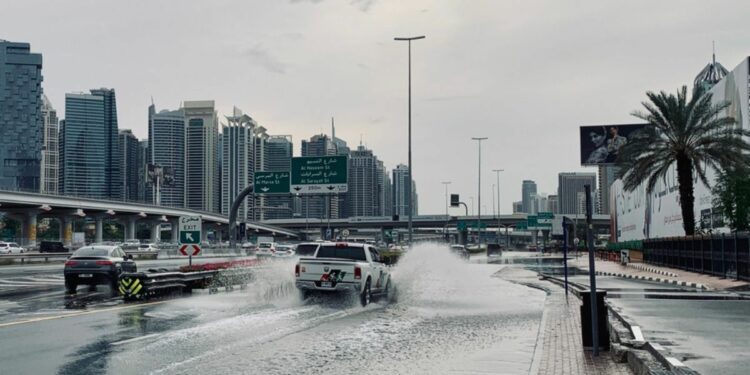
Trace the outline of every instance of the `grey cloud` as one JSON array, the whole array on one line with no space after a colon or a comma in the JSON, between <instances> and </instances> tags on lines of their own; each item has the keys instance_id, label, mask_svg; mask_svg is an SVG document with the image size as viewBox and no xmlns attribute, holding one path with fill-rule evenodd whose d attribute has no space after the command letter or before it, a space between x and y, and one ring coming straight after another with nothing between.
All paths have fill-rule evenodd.
<instances>
[{"instance_id":1,"label":"grey cloud","mask_svg":"<svg viewBox=\"0 0 750 375\"><path fill-rule=\"evenodd\" d=\"M266 48L259 44L256 45L242 52L242 56L248 58L251 64L267 70L272 73L285 74L286 72L286 64L280 61L274 56L270 54Z\"/></svg>"},{"instance_id":2,"label":"grey cloud","mask_svg":"<svg viewBox=\"0 0 750 375\"><path fill-rule=\"evenodd\" d=\"M350 4L357 7L364 12L368 12L371 8L376 2L378 0L350 0ZM324 0L290 0L291 3L303 3L305 2L315 4L320 3Z\"/></svg>"}]
</instances>

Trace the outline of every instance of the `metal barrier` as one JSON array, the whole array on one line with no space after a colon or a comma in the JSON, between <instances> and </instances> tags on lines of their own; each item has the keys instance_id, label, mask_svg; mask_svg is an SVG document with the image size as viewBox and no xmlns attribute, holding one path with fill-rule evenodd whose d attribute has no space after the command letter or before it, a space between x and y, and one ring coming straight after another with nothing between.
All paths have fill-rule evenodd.
<instances>
[{"instance_id":1,"label":"metal barrier","mask_svg":"<svg viewBox=\"0 0 750 375\"><path fill-rule=\"evenodd\" d=\"M52 252L48 253L33 253L11 254L4 254L0 255L0 260L6 259L15 260L20 259L22 264L27 260L40 259L44 259L44 262L47 262L51 259L66 259L70 257L73 253L72 252L64 253L61 252L59 253ZM137 257L153 255L155 259L157 252L151 251L126 251L127 254L136 256Z\"/></svg>"},{"instance_id":2,"label":"metal barrier","mask_svg":"<svg viewBox=\"0 0 750 375\"><path fill-rule=\"evenodd\" d=\"M644 262L660 266L671 267L693 272L707 274L727 278L750 281L750 234L746 233L720 234L719 235L679 237L644 240L643 245L643 252Z\"/></svg>"}]
</instances>

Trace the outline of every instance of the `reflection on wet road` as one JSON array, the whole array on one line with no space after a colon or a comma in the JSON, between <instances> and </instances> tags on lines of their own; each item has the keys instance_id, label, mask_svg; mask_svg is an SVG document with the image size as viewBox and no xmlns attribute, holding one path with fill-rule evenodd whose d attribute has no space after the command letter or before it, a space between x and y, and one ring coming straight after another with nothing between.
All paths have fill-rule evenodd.
<instances>
[{"instance_id":1,"label":"reflection on wet road","mask_svg":"<svg viewBox=\"0 0 750 375\"><path fill-rule=\"evenodd\" d=\"M116 303L106 307L94 306L71 313L87 313L64 318L0 327L0 362L13 374L34 373L88 374L98 373L211 374L240 373L313 373L350 371L399 374L497 371L501 369L510 373L526 373L530 366L544 302L544 293L491 277L502 265L465 263L442 248L424 245L415 248L403 258L393 272L398 290L397 301L378 301L362 309L353 299L343 297L302 301L289 285L293 280L293 264L277 262L261 271L247 290L210 295L196 292L193 296L140 305L124 305Z\"/></svg>"}]
</instances>

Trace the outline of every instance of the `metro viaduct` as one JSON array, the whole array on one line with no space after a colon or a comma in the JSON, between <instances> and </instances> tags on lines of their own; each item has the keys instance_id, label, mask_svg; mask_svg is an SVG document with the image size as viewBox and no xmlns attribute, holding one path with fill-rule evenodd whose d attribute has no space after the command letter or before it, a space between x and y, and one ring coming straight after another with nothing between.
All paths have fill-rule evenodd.
<instances>
[{"instance_id":1,"label":"metro viaduct","mask_svg":"<svg viewBox=\"0 0 750 375\"><path fill-rule=\"evenodd\" d=\"M125 240L135 239L136 223L145 222L151 226L151 240L155 242L159 239L159 224L170 222L173 232L178 226L178 217L183 216L201 216L204 232L228 225L228 218L220 214L177 208L151 205L121 201L113 201L12 191L0 191L0 210L5 216L22 223L21 245L32 246L37 245L37 223L42 218L57 218L61 224L61 240L67 245L72 244L73 221L88 217L95 220L95 242L102 242L103 226L104 219L115 220L125 225ZM281 235L298 238L299 234L295 231L263 223L247 222L247 228L263 234Z\"/></svg>"},{"instance_id":2,"label":"metro viaduct","mask_svg":"<svg viewBox=\"0 0 750 375\"><path fill-rule=\"evenodd\" d=\"M385 229L408 228L408 221L404 218L396 219L385 217L355 217L340 219L329 219L309 218L279 219L267 220L262 223L300 231L310 228L354 229L359 228ZM463 222L472 229L476 228L477 216L421 215L412 217L412 228L440 229L456 227L459 222ZM481 226L488 228L515 228L519 223L527 221L527 214L523 213L496 216L488 215L481 217ZM608 230L610 223L610 215L593 215L592 222L596 230ZM583 225L585 221L585 217L581 215L564 215Z\"/></svg>"}]
</instances>

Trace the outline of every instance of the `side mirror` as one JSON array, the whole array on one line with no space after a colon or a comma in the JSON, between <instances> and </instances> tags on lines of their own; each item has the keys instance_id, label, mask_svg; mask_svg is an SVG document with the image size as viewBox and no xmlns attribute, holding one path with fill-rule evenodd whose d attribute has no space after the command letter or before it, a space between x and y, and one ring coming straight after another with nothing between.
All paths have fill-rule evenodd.
<instances>
[{"instance_id":1,"label":"side mirror","mask_svg":"<svg viewBox=\"0 0 750 375\"><path fill-rule=\"evenodd\" d=\"M125 259L126 260L133 260L133 256L132 254L128 254L124 257Z\"/></svg>"}]
</instances>

